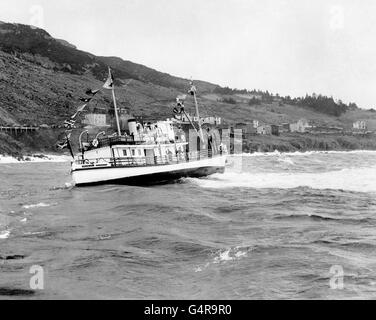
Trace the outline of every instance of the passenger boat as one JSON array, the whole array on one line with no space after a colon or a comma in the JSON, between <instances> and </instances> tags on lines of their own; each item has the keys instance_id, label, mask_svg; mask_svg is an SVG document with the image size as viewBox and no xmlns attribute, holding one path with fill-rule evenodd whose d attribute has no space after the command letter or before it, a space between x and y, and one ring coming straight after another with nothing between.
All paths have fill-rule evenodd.
<instances>
[{"instance_id":1,"label":"passenger boat","mask_svg":"<svg viewBox=\"0 0 376 320\"><path fill-rule=\"evenodd\" d=\"M176 127L173 120L160 121L145 124L138 122L133 118L128 119L128 130L122 131L120 127L113 82L109 80L106 87L112 90L117 128L117 133L110 136L98 134L91 143L82 143L82 137L86 131L81 133L79 140L80 152L74 156L71 167L72 178L76 186L81 186L111 183L119 184L142 185L171 182L186 177L202 177L217 173L223 173L225 169L227 149L224 145L215 141L209 136L204 136L200 121L196 125L190 120L194 132L199 139L199 143L192 146L186 133ZM184 97L178 97L177 101L178 113L183 113L190 119L188 114L184 110ZM199 120L198 107L196 96L196 89L193 84L189 92L194 98L197 116ZM109 79L113 79L110 71Z\"/></svg>"}]
</instances>

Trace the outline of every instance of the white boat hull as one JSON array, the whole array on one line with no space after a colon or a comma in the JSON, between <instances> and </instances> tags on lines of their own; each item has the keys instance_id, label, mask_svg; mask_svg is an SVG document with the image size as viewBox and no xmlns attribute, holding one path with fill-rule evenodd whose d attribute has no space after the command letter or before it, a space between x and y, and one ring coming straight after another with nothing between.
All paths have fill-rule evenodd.
<instances>
[{"instance_id":1,"label":"white boat hull","mask_svg":"<svg viewBox=\"0 0 376 320\"><path fill-rule=\"evenodd\" d=\"M76 186L103 184L108 183L145 185L166 182L176 180L183 177L201 177L217 173L223 173L225 169L226 155L194 161L170 164L143 166L132 166L114 167L110 166L94 167L78 167L72 166L72 176Z\"/></svg>"}]
</instances>

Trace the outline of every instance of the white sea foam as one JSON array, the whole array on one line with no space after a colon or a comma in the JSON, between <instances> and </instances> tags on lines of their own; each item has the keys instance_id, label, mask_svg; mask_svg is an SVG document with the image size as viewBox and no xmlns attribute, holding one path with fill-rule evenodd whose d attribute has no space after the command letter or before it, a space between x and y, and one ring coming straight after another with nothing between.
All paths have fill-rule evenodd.
<instances>
[{"instance_id":1,"label":"white sea foam","mask_svg":"<svg viewBox=\"0 0 376 320\"><path fill-rule=\"evenodd\" d=\"M287 157L279 157L278 160L280 162L286 163L290 165L294 165L294 164L293 160Z\"/></svg>"},{"instance_id":2,"label":"white sea foam","mask_svg":"<svg viewBox=\"0 0 376 320\"><path fill-rule=\"evenodd\" d=\"M3 230L5 231L0 231L0 239L7 239L10 235L10 231L8 230Z\"/></svg>"},{"instance_id":3,"label":"white sea foam","mask_svg":"<svg viewBox=\"0 0 376 320\"><path fill-rule=\"evenodd\" d=\"M25 156L21 158L16 158L9 156L0 155L0 164L22 163L26 163L47 162L66 162L70 161L71 158L69 156L61 155L45 155L37 156L39 155L29 156Z\"/></svg>"},{"instance_id":4,"label":"white sea foam","mask_svg":"<svg viewBox=\"0 0 376 320\"><path fill-rule=\"evenodd\" d=\"M23 205L23 208L28 209L39 207L48 207L53 205L54 204L49 204L41 202L40 203L34 204Z\"/></svg>"},{"instance_id":5,"label":"white sea foam","mask_svg":"<svg viewBox=\"0 0 376 320\"><path fill-rule=\"evenodd\" d=\"M307 156L319 154L371 154L376 155L376 150L362 150L340 151L307 151L303 152L299 151L291 152L280 152L277 150L273 151L275 152L260 152L248 153L236 154L229 156L232 157L263 157L261 156L268 157L290 156Z\"/></svg>"},{"instance_id":6,"label":"white sea foam","mask_svg":"<svg viewBox=\"0 0 376 320\"><path fill-rule=\"evenodd\" d=\"M236 261L241 259L245 257L247 257L248 250L247 249L243 249L240 247L234 247L236 248L223 249L216 252L212 261L208 262L204 265L195 267L194 270L196 272L201 272L209 267L210 265L215 264L225 263L231 261Z\"/></svg>"},{"instance_id":7,"label":"white sea foam","mask_svg":"<svg viewBox=\"0 0 376 320\"><path fill-rule=\"evenodd\" d=\"M235 253L235 257L238 258L244 257L248 254L247 253L246 251L238 251Z\"/></svg>"},{"instance_id":8,"label":"white sea foam","mask_svg":"<svg viewBox=\"0 0 376 320\"><path fill-rule=\"evenodd\" d=\"M230 249L223 251L219 252L219 255L214 258L214 263L218 263L222 261L230 261L234 259L234 257L230 256L230 253L231 249Z\"/></svg>"},{"instance_id":9,"label":"white sea foam","mask_svg":"<svg viewBox=\"0 0 376 320\"><path fill-rule=\"evenodd\" d=\"M308 187L316 189L328 189L343 190L359 192L376 192L376 167L371 167L367 168L351 168L334 171L311 173L295 173L291 172L263 173L262 172L252 173L246 172L238 173L227 171L223 174L216 174L211 176L206 179L187 179L193 182L204 188L232 188L236 187L251 188L258 188L262 189L269 188L288 189L300 187Z\"/></svg>"},{"instance_id":10,"label":"white sea foam","mask_svg":"<svg viewBox=\"0 0 376 320\"><path fill-rule=\"evenodd\" d=\"M66 182L65 184L65 188L68 189L74 186L74 182L73 181L71 182Z\"/></svg>"},{"instance_id":11,"label":"white sea foam","mask_svg":"<svg viewBox=\"0 0 376 320\"><path fill-rule=\"evenodd\" d=\"M46 234L45 233L44 231L39 231L37 232L28 232L24 233L25 236L36 235Z\"/></svg>"},{"instance_id":12,"label":"white sea foam","mask_svg":"<svg viewBox=\"0 0 376 320\"><path fill-rule=\"evenodd\" d=\"M243 257L246 257L247 255L247 250L243 250L243 252L240 247L235 247L237 248L231 248L224 250L219 251L218 255L214 257L213 262L213 263L217 263L235 260L237 260Z\"/></svg>"}]
</instances>

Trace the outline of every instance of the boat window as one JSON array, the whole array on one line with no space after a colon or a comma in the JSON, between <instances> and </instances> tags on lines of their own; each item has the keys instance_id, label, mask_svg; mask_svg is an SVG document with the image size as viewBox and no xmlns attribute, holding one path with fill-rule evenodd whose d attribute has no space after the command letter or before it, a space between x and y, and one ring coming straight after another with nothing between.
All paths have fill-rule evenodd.
<instances>
[{"instance_id":1,"label":"boat window","mask_svg":"<svg viewBox=\"0 0 376 320\"><path fill-rule=\"evenodd\" d=\"M132 149L132 156L135 156L135 149Z\"/></svg>"},{"instance_id":2,"label":"boat window","mask_svg":"<svg viewBox=\"0 0 376 320\"><path fill-rule=\"evenodd\" d=\"M123 151L123 155L126 156L127 156L127 150L125 148Z\"/></svg>"}]
</instances>

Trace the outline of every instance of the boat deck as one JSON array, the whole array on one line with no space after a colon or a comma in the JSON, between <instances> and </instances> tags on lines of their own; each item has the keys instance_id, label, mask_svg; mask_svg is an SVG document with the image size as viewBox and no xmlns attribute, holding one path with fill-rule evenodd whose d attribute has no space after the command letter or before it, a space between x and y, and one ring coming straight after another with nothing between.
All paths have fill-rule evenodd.
<instances>
[{"instance_id":1,"label":"boat deck","mask_svg":"<svg viewBox=\"0 0 376 320\"><path fill-rule=\"evenodd\" d=\"M186 163L211 158L217 157L222 155L222 153L214 154L210 151L204 150L206 151L197 152L179 153L175 155L172 154L167 156L141 157L127 157L107 158L85 159L76 159L73 163L78 167L84 168L105 167L136 167L155 166L173 164Z\"/></svg>"}]
</instances>

